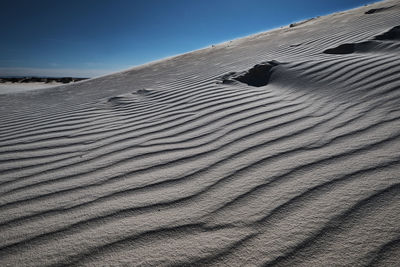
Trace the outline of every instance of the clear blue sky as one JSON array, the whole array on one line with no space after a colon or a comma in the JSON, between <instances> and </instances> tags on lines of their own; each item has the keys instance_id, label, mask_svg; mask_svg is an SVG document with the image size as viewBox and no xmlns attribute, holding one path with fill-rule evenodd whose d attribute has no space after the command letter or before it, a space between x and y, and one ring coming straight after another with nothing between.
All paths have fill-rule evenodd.
<instances>
[{"instance_id":1,"label":"clear blue sky","mask_svg":"<svg viewBox=\"0 0 400 267\"><path fill-rule=\"evenodd\" d=\"M92 77L138 65L165 57L183 53L254 33L271 29L304 19L364 5L376 1L359 0L151 0L16 0L1 0L0 32L1 36L0 47L0 76L13 75L27 75Z\"/></svg>"}]
</instances>

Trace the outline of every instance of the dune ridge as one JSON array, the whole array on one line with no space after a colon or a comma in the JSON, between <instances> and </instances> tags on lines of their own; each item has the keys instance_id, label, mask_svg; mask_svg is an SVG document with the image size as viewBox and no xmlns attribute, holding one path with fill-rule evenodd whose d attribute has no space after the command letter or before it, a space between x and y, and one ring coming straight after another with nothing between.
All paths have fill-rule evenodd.
<instances>
[{"instance_id":1,"label":"dune ridge","mask_svg":"<svg viewBox=\"0 0 400 267\"><path fill-rule=\"evenodd\" d=\"M93 266L116 265L143 266L153 265L214 266L395 266L400 264L400 56L400 1L389 0L351 10L309 20L279 29L254 35L107 76L49 89L0 95L0 266Z\"/></svg>"}]
</instances>

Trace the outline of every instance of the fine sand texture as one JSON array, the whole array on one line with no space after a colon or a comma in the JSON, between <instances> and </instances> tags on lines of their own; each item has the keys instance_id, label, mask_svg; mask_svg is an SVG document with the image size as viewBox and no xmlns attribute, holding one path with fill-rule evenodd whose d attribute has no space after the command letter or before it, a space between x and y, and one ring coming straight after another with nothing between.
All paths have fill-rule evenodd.
<instances>
[{"instance_id":1,"label":"fine sand texture","mask_svg":"<svg viewBox=\"0 0 400 267\"><path fill-rule=\"evenodd\" d=\"M0 95L0 266L206 266L400 266L400 0L383 2L309 20L152 63L114 74L69 85Z\"/></svg>"}]
</instances>

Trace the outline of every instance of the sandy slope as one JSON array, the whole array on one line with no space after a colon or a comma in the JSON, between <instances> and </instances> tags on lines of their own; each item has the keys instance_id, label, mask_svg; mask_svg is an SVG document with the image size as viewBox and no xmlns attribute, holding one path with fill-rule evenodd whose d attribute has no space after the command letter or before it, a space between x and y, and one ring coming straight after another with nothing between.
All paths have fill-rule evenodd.
<instances>
[{"instance_id":1,"label":"sandy slope","mask_svg":"<svg viewBox=\"0 0 400 267\"><path fill-rule=\"evenodd\" d=\"M2 266L42 266L55 264L80 265L130 265L323 266L400 266L400 33L400 1L386 1L373 5L314 19L303 23L229 42L123 72L76 84L15 94L0 95L0 262Z\"/></svg>"}]
</instances>

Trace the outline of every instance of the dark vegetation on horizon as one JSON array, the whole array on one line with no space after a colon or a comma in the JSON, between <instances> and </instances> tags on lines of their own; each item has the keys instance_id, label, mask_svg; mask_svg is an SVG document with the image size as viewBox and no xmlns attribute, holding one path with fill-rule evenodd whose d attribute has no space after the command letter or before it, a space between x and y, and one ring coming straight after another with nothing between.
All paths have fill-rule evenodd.
<instances>
[{"instance_id":1,"label":"dark vegetation on horizon","mask_svg":"<svg viewBox=\"0 0 400 267\"><path fill-rule=\"evenodd\" d=\"M84 80L89 78L85 78L65 77L0 77L0 83L12 82L13 83L28 83L35 82L52 83L50 82L66 83L75 82Z\"/></svg>"}]
</instances>

